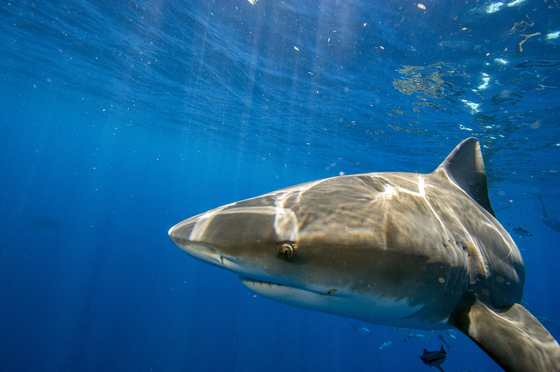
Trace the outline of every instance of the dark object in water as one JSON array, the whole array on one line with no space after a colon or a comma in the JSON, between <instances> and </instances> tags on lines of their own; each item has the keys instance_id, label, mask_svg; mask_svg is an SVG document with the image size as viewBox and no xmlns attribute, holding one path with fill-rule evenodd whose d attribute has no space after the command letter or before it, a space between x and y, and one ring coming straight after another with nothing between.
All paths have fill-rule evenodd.
<instances>
[{"instance_id":1,"label":"dark object in water","mask_svg":"<svg viewBox=\"0 0 560 372\"><path fill-rule=\"evenodd\" d=\"M437 334L438 340L439 338L441 342L442 341L448 348L448 352L451 347L445 340L444 336L441 334Z\"/></svg>"},{"instance_id":2,"label":"dark object in water","mask_svg":"<svg viewBox=\"0 0 560 372\"><path fill-rule=\"evenodd\" d=\"M539 195L539 199L541 202L542 209L543 221L549 228L555 231L560 233L560 221L554 218L550 219L550 215L547 211L545 207L543 199L541 195Z\"/></svg>"},{"instance_id":3,"label":"dark object in water","mask_svg":"<svg viewBox=\"0 0 560 372\"><path fill-rule=\"evenodd\" d=\"M532 37L541 35L541 33L539 32L534 33L529 35L520 35L524 37L520 43L518 44L517 51L518 53L522 53L523 51L522 47L523 43L525 43L528 39Z\"/></svg>"},{"instance_id":4,"label":"dark object in water","mask_svg":"<svg viewBox=\"0 0 560 372\"><path fill-rule=\"evenodd\" d=\"M560 233L560 221L548 220L543 220L544 223L551 229L555 231Z\"/></svg>"},{"instance_id":5,"label":"dark object in water","mask_svg":"<svg viewBox=\"0 0 560 372\"><path fill-rule=\"evenodd\" d=\"M546 218L550 216L548 212L546 210L543 199L541 195L538 196L540 197L538 197L541 202L543 217Z\"/></svg>"},{"instance_id":6,"label":"dark object in water","mask_svg":"<svg viewBox=\"0 0 560 372\"><path fill-rule=\"evenodd\" d=\"M528 230L521 226L517 227L515 227L510 230L522 237L529 237L534 235Z\"/></svg>"},{"instance_id":7,"label":"dark object in water","mask_svg":"<svg viewBox=\"0 0 560 372\"><path fill-rule=\"evenodd\" d=\"M355 328L352 324L351 326L353 329L351 333L355 332L356 330L359 333L363 334L370 333L369 329L365 328L367 327L363 327Z\"/></svg>"},{"instance_id":8,"label":"dark object in water","mask_svg":"<svg viewBox=\"0 0 560 372\"><path fill-rule=\"evenodd\" d=\"M424 348L423 355L418 357L427 365L431 367L435 367L443 372L445 371L440 367L446 360L447 354L442 346L439 351L429 352Z\"/></svg>"},{"instance_id":9,"label":"dark object in water","mask_svg":"<svg viewBox=\"0 0 560 372\"><path fill-rule=\"evenodd\" d=\"M495 212L498 212L509 208L513 206L511 205L507 205L509 206L506 206L502 208L495 210Z\"/></svg>"}]
</instances>

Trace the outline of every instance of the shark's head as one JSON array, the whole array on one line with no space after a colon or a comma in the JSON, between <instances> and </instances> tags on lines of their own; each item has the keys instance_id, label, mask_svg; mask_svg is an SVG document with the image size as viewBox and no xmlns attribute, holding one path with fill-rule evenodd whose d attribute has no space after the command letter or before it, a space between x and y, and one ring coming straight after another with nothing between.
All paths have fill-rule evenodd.
<instances>
[{"instance_id":1,"label":"shark's head","mask_svg":"<svg viewBox=\"0 0 560 372\"><path fill-rule=\"evenodd\" d=\"M424 328L423 323L430 323L426 328L433 329L443 322L466 287L468 280L466 253L459 246L459 236L452 239L441 228L441 223L417 193L425 175L384 173L337 177L299 185L254 198L227 205L190 218L174 226L169 232L171 239L184 251L195 258L238 274L243 284L253 291L265 297L295 306L341 315L373 323L412 328ZM434 232L437 240L432 243Z\"/></svg>"},{"instance_id":2,"label":"shark's head","mask_svg":"<svg viewBox=\"0 0 560 372\"><path fill-rule=\"evenodd\" d=\"M200 260L238 274L242 283L254 292L271 299L297 306L335 313L333 307L342 306L341 295L350 293L342 290L352 286L347 272L352 264L352 252L337 243L329 243L337 234L336 229L345 227L335 225L334 216L325 215L319 216L321 212L312 207L315 203L307 203L301 199L312 195L304 192L314 187L313 182L221 207L188 219L174 226L169 232L171 239L188 254ZM328 223L329 218L333 219L331 233L327 234L325 229L319 229L318 224ZM333 298L339 305L330 304Z\"/></svg>"},{"instance_id":3,"label":"shark's head","mask_svg":"<svg viewBox=\"0 0 560 372\"><path fill-rule=\"evenodd\" d=\"M259 280L292 285L296 285L298 276L297 271L302 259L298 245L298 220L294 213L287 209L275 207L271 198L265 196L227 205L185 220L170 229L169 236L180 248L190 255L202 261L234 272L243 277Z\"/></svg>"}]
</instances>

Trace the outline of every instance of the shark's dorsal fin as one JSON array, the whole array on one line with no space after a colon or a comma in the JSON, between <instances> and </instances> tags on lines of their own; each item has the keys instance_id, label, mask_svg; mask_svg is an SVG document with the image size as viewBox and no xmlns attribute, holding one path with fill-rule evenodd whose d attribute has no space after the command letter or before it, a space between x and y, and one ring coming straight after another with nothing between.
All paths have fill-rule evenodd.
<instances>
[{"instance_id":1,"label":"shark's dorsal fin","mask_svg":"<svg viewBox=\"0 0 560 372\"><path fill-rule=\"evenodd\" d=\"M479 143L476 138L472 137L464 140L451 152L440 166L436 170L436 172L443 170L452 181L487 211L495 217L488 195L488 189L485 169Z\"/></svg>"}]
</instances>

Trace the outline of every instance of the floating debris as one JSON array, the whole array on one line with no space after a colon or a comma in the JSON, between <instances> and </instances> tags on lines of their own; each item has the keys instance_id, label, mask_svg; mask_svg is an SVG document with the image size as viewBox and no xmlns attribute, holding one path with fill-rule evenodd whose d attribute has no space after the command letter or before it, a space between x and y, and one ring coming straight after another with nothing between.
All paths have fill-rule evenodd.
<instances>
[{"instance_id":1,"label":"floating debris","mask_svg":"<svg viewBox=\"0 0 560 372\"><path fill-rule=\"evenodd\" d=\"M506 209L512 207L512 205L508 205L508 206L501 208L497 210L494 211L497 212L498 212Z\"/></svg>"},{"instance_id":2,"label":"floating debris","mask_svg":"<svg viewBox=\"0 0 560 372\"><path fill-rule=\"evenodd\" d=\"M515 33L517 30L517 28L522 26L525 25L529 27L533 27L534 23L529 18L530 23L525 20L523 20L519 22L514 22L514 25L510 31L511 33Z\"/></svg>"},{"instance_id":3,"label":"floating debris","mask_svg":"<svg viewBox=\"0 0 560 372\"><path fill-rule=\"evenodd\" d=\"M404 66L396 72L406 76L404 79L397 79L393 80L393 86L402 93L408 95L416 93L422 93L431 98L441 98L447 96L450 92L446 91L454 87L453 84L443 79L444 76L450 76L458 74L458 69L456 66L448 65L440 62L429 66Z\"/></svg>"},{"instance_id":4,"label":"floating debris","mask_svg":"<svg viewBox=\"0 0 560 372\"><path fill-rule=\"evenodd\" d=\"M540 34L542 33L538 32L530 35L520 35L525 37L523 39L518 45L517 52L519 53L523 52L522 45L523 44L530 38L535 36L542 35Z\"/></svg>"},{"instance_id":5,"label":"floating debris","mask_svg":"<svg viewBox=\"0 0 560 372\"><path fill-rule=\"evenodd\" d=\"M418 2L417 7L423 10L426 10L426 6L423 4L419 3Z\"/></svg>"}]
</instances>

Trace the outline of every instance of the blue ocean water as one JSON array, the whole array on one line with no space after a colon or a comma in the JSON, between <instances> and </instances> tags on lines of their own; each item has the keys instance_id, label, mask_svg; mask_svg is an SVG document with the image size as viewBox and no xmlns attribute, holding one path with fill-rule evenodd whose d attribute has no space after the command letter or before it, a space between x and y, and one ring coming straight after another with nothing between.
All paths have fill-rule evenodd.
<instances>
[{"instance_id":1,"label":"blue ocean water","mask_svg":"<svg viewBox=\"0 0 560 372\"><path fill-rule=\"evenodd\" d=\"M560 4L556 0L476 1L322 1L226 0L202 1L18 1L4 2L0 7L0 175L0 371L428 371L416 355L443 345L434 333L403 331L290 307L255 296L239 283L237 276L190 258L168 240L167 229L183 219L221 205L310 180L345 174L379 171L431 172L463 138L474 136L480 140L489 178L490 197L499 220L508 228L523 226L534 236L513 235L523 255L527 271L524 304L559 339L560 235L543 222L560 218ZM444 338L451 345L445 371L498 371L502 370L468 338L457 332ZM539 195L551 216L543 217ZM352 327L367 327L370 333L352 332Z\"/></svg>"}]
</instances>

